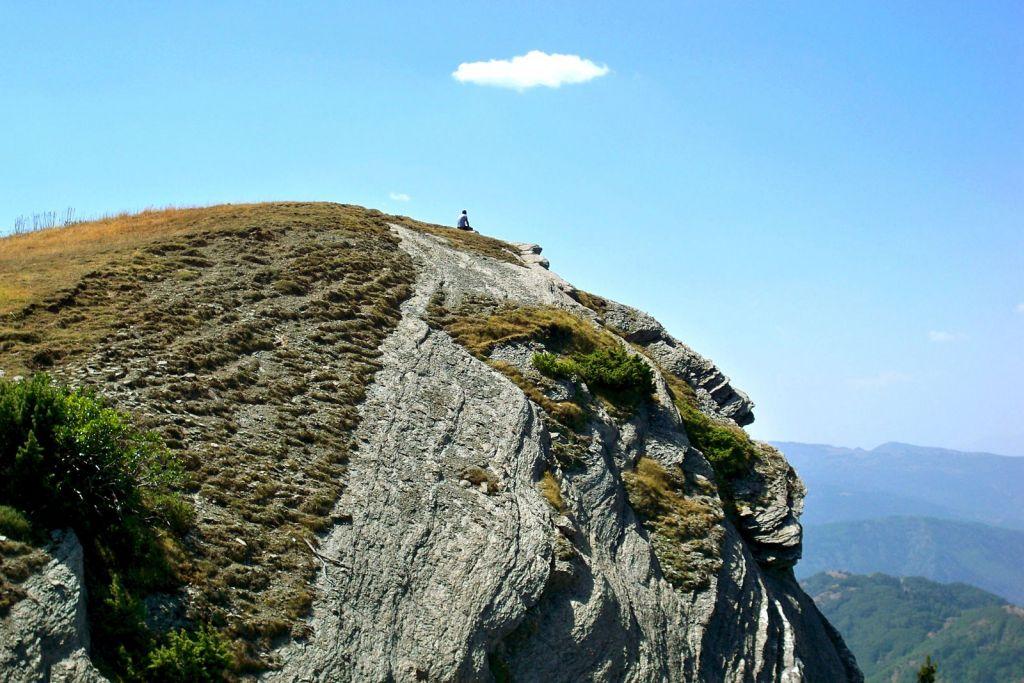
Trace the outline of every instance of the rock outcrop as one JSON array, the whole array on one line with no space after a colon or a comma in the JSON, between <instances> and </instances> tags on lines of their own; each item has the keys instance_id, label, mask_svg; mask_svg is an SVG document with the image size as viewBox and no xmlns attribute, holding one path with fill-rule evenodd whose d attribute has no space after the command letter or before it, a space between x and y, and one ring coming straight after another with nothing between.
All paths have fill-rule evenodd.
<instances>
[{"instance_id":1,"label":"rock outcrop","mask_svg":"<svg viewBox=\"0 0 1024 683\"><path fill-rule=\"evenodd\" d=\"M658 401L624 423L601 412L579 468L563 469L552 463L552 435L539 409L514 383L426 322L429 302L440 299L452 308L482 296L512 305L558 307L599 322L646 350L657 363L689 380L709 413L742 425L752 420L751 403L711 363L668 335L657 321L633 309L608 301L597 312L580 304L572 286L549 271L534 245L518 245L524 265L505 263L457 250L438 238L395 226L420 272L413 297L404 304L402 322L384 344L383 366L362 408L357 451L337 514L347 520L329 533L321 551L339 564L324 564L307 641L291 644L279 653L284 668L265 677L275 681L357 680L857 681L862 679L844 644L792 578L791 567L799 557L803 485L781 455L766 445L752 472L735 485L735 522L720 515L720 555L701 589L681 591L666 580L648 534L630 505L621 475L642 456L678 467L707 488L715 476L706 458L689 444L664 383L658 382ZM556 468L564 510L553 510L537 487L544 470ZM501 361L528 373L529 350L496 349ZM701 497L708 509L723 510L719 496ZM485 472L487 481L466 481L469 467Z\"/></svg>"},{"instance_id":2,"label":"rock outcrop","mask_svg":"<svg viewBox=\"0 0 1024 683\"><path fill-rule=\"evenodd\" d=\"M229 622L248 604L263 623L280 616L275 630L251 649L272 668L251 676L270 681L863 681L842 640L792 578L800 555L804 485L779 451L750 441L740 428L753 420L753 404L713 363L668 334L661 324L642 311L580 291L554 273L536 244L506 244L401 218L339 207L364 222L344 231L321 229L325 205L273 205L275 224L182 241L176 268L138 293L131 324L105 337L105 347L60 363L54 374L91 387L148 419L198 469L207 464L211 473L193 497L199 519L183 547L206 552L204 565L220 583L203 604ZM46 567L22 584L26 595L0 623L0 668L3 680L102 680L90 662L80 548L72 533L55 536ZM438 311L519 312L572 319L653 376L653 395L623 411L575 376L551 379L534 368L534 354L557 348L532 335L507 335L481 351L442 323ZM678 401L684 386L695 414L714 428L742 435L747 461L728 478L691 431ZM376 230L373 249L358 248L370 229ZM170 248L155 244L147 253L157 260ZM294 512L307 527L282 526ZM277 607L299 604L294 615L276 614ZM170 328L180 317L193 327Z\"/></svg>"},{"instance_id":3,"label":"rock outcrop","mask_svg":"<svg viewBox=\"0 0 1024 683\"><path fill-rule=\"evenodd\" d=\"M83 578L83 557L82 548L74 531L55 531L46 550L49 559L38 572L28 578L21 587L27 597L15 604L0 624L0 677L4 681L17 682L46 681L89 682L105 680L93 667L88 657L89 639Z\"/></svg>"}]
</instances>

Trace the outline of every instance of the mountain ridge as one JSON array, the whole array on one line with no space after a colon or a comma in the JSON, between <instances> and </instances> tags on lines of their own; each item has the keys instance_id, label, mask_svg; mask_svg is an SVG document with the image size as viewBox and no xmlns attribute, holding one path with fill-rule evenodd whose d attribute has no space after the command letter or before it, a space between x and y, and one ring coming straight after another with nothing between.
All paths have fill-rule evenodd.
<instances>
[{"instance_id":1,"label":"mountain ridge","mask_svg":"<svg viewBox=\"0 0 1024 683\"><path fill-rule=\"evenodd\" d=\"M578 290L548 270L535 245L516 245L344 204L277 203L156 212L0 242L0 264L8 309L0 334L7 374L46 369L62 381L97 392L156 432L187 466L194 483L185 492L197 515L179 546L183 588L158 595L130 585L158 641L169 625L216 628L237 647L236 675L271 680L356 679L609 680L863 680L850 652L797 583L791 569L800 556L804 485L780 452L745 435L753 404L716 367L636 309ZM46 651L49 633L23 599L0 624L0 653L26 672L66 655ZM92 654L110 647L109 635L96 631ZM76 621L58 626L86 643ZM123 675L109 658L99 662L106 673Z\"/></svg>"},{"instance_id":2,"label":"mountain ridge","mask_svg":"<svg viewBox=\"0 0 1024 683\"><path fill-rule=\"evenodd\" d=\"M831 569L862 574L876 572L899 576L919 576L943 583L960 582L979 587L1020 605L1024 602L1024 532L988 526L981 523L910 517L886 517L855 522L839 522L822 525L805 525L805 552L797 573L799 578Z\"/></svg>"},{"instance_id":3,"label":"mountain ridge","mask_svg":"<svg viewBox=\"0 0 1024 683\"><path fill-rule=\"evenodd\" d=\"M964 453L947 449L936 449L893 442L868 450L789 442L773 442L791 461L809 485L810 493L804 523L811 525L886 516L924 516L985 523L993 526L1024 530L1024 458L982 453Z\"/></svg>"}]
</instances>

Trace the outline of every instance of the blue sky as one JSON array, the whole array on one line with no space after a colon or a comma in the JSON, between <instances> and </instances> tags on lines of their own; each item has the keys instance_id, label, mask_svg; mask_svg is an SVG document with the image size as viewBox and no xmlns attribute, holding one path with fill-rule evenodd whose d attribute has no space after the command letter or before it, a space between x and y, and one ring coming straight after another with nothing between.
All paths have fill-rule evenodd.
<instances>
[{"instance_id":1,"label":"blue sky","mask_svg":"<svg viewBox=\"0 0 1024 683\"><path fill-rule=\"evenodd\" d=\"M1024 454L1024 6L1018 2L644 3L642 10L624 3L364 3L45 3L13 2L0 5L4 39L0 77L0 227L22 214L72 207L85 216L145 207L279 199L336 199L450 224L462 207L488 235L543 244L555 270L579 286L650 311L682 339L714 360L757 401L757 437L869 446L888 440ZM456 81L451 75L461 63L518 57L532 50L577 55L611 71L586 83L516 90Z\"/></svg>"}]
</instances>

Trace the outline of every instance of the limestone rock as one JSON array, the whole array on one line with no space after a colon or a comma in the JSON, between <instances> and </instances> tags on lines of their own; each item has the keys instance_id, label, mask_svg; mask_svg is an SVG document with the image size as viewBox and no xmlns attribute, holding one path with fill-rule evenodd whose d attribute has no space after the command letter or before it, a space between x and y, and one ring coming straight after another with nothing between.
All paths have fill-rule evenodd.
<instances>
[{"instance_id":1,"label":"limestone rock","mask_svg":"<svg viewBox=\"0 0 1024 683\"><path fill-rule=\"evenodd\" d=\"M402 306L402 319L381 346L380 367L362 402L343 490L318 549L324 568L317 575L312 614L274 654L281 668L260 675L266 681L594 681L861 682L863 678L842 640L794 580L792 568L800 556L804 486L780 453L763 444L750 473L731 483L732 513L706 457L691 444L663 377L656 371L654 397L631 416L613 415L597 400L574 442L571 463L557 457L569 437L511 379L427 322L432 301L453 309L483 298L520 306L561 308L600 324L627 350L639 346L651 368L668 370L689 382L707 416L742 426L753 421L752 403L713 363L667 333L650 315L615 302L587 300L549 268L538 245L518 244L519 264L457 249L443 238L395 225L402 248L417 265L415 292ZM5 681L103 681L89 661L81 548L71 531L56 535L49 564L23 584L29 595L0 624L0 667ZM706 535L668 543L633 508L623 477L644 457L681 476L687 504ZM532 374L533 341L500 346L490 359ZM131 386L141 374L165 372L155 364L147 369L96 365L103 377L115 377L126 402L134 400ZM573 378L550 383L546 399L559 402L590 393ZM178 623L173 596L156 596L147 604L160 623ZM558 495L541 490L555 477ZM180 418L198 431L195 416ZM254 435L264 416L252 416Z\"/></svg>"},{"instance_id":2,"label":"limestone rock","mask_svg":"<svg viewBox=\"0 0 1024 683\"><path fill-rule=\"evenodd\" d=\"M72 530L54 532L52 541L47 551L51 558L41 569L21 585L28 596L16 603L0 623L0 670L4 681L19 682L42 681L94 682L105 681L88 659L89 635L86 617L86 598L83 580L83 554L81 545Z\"/></svg>"},{"instance_id":3,"label":"limestone rock","mask_svg":"<svg viewBox=\"0 0 1024 683\"><path fill-rule=\"evenodd\" d=\"M321 550L341 563L320 578L307 641L287 645L278 653L284 668L264 675L270 681L445 680L592 681L863 681L846 647L795 582L790 568L799 556L803 486L781 455L769 449L736 493L740 510L733 525L713 489L714 474L707 460L690 445L663 380L657 381L657 399L625 423L596 408L578 467L562 470L550 450L561 435L550 433L540 411L514 383L425 322L428 303L437 296L452 308L479 295L519 305L560 307L604 323L695 385L709 415L743 424L752 421L751 403L712 363L668 335L650 316L611 301L601 314L579 304L569 283L524 257L525 267L455 250L442 240L394 225L420 273L414 296L404 304L402 322L384 345L383 366L362 407L357 452L351 461L347 491L338 506L353 516L329 532ZM632 509L621 476L641 455L684 471L694 487L694 500L716 520L717 557L692 563L699 588L684 591L666 581L650 535ZM565 511L554 511L537 490L544 471L552 468L558 473ZM531 346L498 348L493 357L529 373ZM459 475L470 466L494 474L496 489L471 486ZM517 245L524 256L540 254L535 245Z\"/></svg>"}]
</instances>

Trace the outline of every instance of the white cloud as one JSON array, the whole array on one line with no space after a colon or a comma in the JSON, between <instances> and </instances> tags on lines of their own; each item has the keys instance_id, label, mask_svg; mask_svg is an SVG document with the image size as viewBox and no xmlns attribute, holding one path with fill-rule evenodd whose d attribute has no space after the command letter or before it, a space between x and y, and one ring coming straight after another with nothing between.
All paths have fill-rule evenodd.
<instances>
[{"instance_id":1,"label":"white cloud","mask_svg":"<svg viewBox=\"0 0 1024 683\"><path fill-rule=\"evenodd\" d=\"M1016 304L1014 311L1019 314L1024 314L1024 302L1023 302Z\"/></svg>"},{"instance_id":2,"label":"white cloud","mask_svg":"<svg viewBox=\"0 0 1024 683\"><path fill-rule=\"evenodd\" d=\"M522 90L538 86L557 88L564 84L582 83L609 74L610 68L604 65L598 65L577 55L549 54L537 50L533 50L524 55L514 57L510 59L462 63L452 75L457 80L463 83L470 83Z\"/></svg>"},{"instance_id":3,"label":"white cloud","mask_svg":"<svg viewBox=\"0 0 1024 683\"><path fill-rule=\"evenodd\" d=\"M933 330L928 332L928 340L934 343L946 343L960 340L964 338L964 335L960 333L953 333L946 331L941 331Z\"/></svg>"},{"instance_id":4,"label":"white cloud","mask_svg":"<svg viewBox=\"0 0 1024 683\"><path fill-rule=\"evenodd\" d=\"M411 198L408 194L395 192L390 192L389 195L390 199L401 202L407 202L411 200Z\"/></svg>"},{"instance_id":5,"label":"white cloud","mask_svg":"<svg viewBox=\"0 0 1024 683\"><path fill-rule=\"evenodd\" d=\"M863 389L888 387L892 385L906 382L910 380L911 376L905 373L888 371L869 376L851 379L849 382L853 387Z\"/></svg>"}]
</instances>

